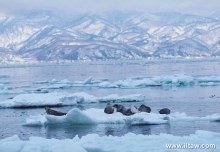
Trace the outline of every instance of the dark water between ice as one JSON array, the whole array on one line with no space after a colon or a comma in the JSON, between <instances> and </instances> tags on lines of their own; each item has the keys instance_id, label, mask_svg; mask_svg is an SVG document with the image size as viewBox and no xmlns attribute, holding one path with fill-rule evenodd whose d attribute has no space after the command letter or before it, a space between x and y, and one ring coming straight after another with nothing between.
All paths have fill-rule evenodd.
<instances>
[{"instance_id":1,"label":"dark water between ice","mask_svg":"<svg viewBox=\"0 0 220 152\"><path fill-rule=\"evenodd\" d=\"M157 76L164 75L185 74L191 76L207 76L220 75L220 61L216 60L189 60L185 61L181 60L175 60L171 61L167 60L153 61L106 62L86 63L74 63L67 65L58 65L18 66L0 66L0 76L4 75L9 77L0 78L0 84L14 88L10 91L17 93L25 92L41 85L32 82L55 79L60 80L67 79L72 81L83 80L91 76L95 78L104 78L113 81L124 79L135 76ZM139 126L113 125L81 126L68 126L64 127L58 126L32 127L21 126L29 115L45 114L44 109L42 108L34 108L32 109L0 109L0 138L3 138L18 134L21 138L26 139L31 136L39 136L49 138L72 138L76 135L82 136L88 134L95 133L101 135L111 135L120 136L130 132L138 134L154 134L167 133L177 135L186 135L194 133L197 130L204 130L220 132L220 122L214 122L203 121L197 122L175 122L168 124L159 125ZM112 89L100 88L78 87L62 90L56 90L54 91L71 92L85 92L97 96L103 96L111 94L127 95L136 93L145 95L146 97L145 104L149 105L154 112L161 108L166 107L170 108L172 112L184 112L188 115L193 116L205 116L220 112L220 86L202 86L174 87L165 88L157 87L150 87L138 89L126 89L110 88ZM0 93L0 102L17 95L17 94ZM102 108L106 105L104 104L82 104L84 109L93 107ZM67 111L74 107L63 107L61 108L55 108L58 110ZM134 105L141 103L132 103ZM131 103L127 103L128 107Z\"/></svg>"}]
</instances>

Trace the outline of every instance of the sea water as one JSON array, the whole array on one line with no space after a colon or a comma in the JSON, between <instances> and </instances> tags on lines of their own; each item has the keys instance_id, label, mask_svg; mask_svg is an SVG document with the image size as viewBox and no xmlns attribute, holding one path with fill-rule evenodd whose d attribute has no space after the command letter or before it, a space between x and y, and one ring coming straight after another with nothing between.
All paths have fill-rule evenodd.
<instances>
[{"instance_id":1,"label":"sea water","mask_svg":"<svg viewBox=\"0 0 220 152\"><path fill-rule=\"evenodd\" d=\"M74 62L70 64L48 64L26 65L0 65L0 102L13 98L20 94L37 93L41 87L45 88L38 93L55 92L73 93L78 92L84 92L96 96L106 96L112 94L124 95L141 94L146 97L143 103L151 107L152 111L157 113L159 109L166 107L170 109L172 113L177 112L183 112L191 116L197 116L201 117L218 113L220 113L220 84L214 80L210 83L200 84L195 83L187 85L172 85L172 83L168 85L158 86L113 87L101 87L90 85L86 85L55 88L44 87L51 85L51 82L82 82L91 78L105 82L107 81L111 83L127 80L131 78L155 78L159 77L163 78L168 76L173 77L182 77L184 82L185 75L193 78L193 80L197 78L204 78L213 79L220 76L220 61L216 59L212 59L206 60L202 59L196 60L165 60L135 61L119 61L97 62ZM56 138L60 139L67 138L72 138L76 135L82 136L93 133L101 135L108 135L121 136L129 132L137 134L156 134L165 133L177 135L186 135L194 133L197 130L205 130L209 131L220 132L220 122L198 121L193 122L181 121L168 124L156 125L142 125L138 126L116 125L110 125L82 126L58 126L54 125L29 127L22 125L30 115L45 115L45 108L36 108L14 109L0 109L0 116L1 120L0 131L0 138L10 137L15 134L19 135L22 139L26 139L31 136L39 136L49 138ZM95 108L104 108L107 103L93 103L91 104L83 104L67 107L57 107L54 109L66 112L75 107L82 109ZM127 107L135 105L138 106L142 103L130 103L122 103Z\"/></svg>"}]
</instances>

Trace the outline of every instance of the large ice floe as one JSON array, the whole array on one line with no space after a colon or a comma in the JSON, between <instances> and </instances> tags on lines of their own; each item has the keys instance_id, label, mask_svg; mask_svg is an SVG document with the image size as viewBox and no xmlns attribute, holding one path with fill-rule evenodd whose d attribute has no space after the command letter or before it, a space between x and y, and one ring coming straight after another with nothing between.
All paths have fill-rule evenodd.
<instances>
[{"instance_id":1,"label":"large ice floe","mask_svg":"<svg viewBox=\"0 0 220 152\"><path fill-rule=\"evenodd\" d=\"M39 126L55 124L58 125L88 125L109 124L114 124L135 125L156 125L175 122L176 121L220 121L220 114L215 114L204 117L187 116L185 113L173 113L169 115L165 115L156 113L151 113L141 112L130 116L126 116L118 112L114 112L113 114L106 114L103 109L93 108L84 110L80 110L77 108L75 108L71 110L66 114L67 115L61 116L46 115L30 116L26 121L25 126Z\"/></svg>"},{"instance_id":2,"label":"large ice floe","mask_svg":"<svg viewBox=\"0 0 220 152\"><path fill-rule=\"evenodd\" d=\"M139 94L120 96L116 94L115 94L102 97L96 97L92 95L90 95L84 92L72 93L62 93L52 92L54 93L39 94L35 93L29 94L24 94L18 95L12 99L9 99L5 101L0 102L0 108L17 108L22 107L20 108L29 107L33 107L52 106L67 106L74 105L78 103L102 103L113 102L111 103L120 102L138 102L143 101L145 100L145 96Z\"/></svg>"},{"instance_id":3,"label":"large ice floe","mask_svg":"<svg viewBox=\"0 0 220 152\"><path fill-rule=\"evenodd\" d=\"M31 116L27 119L25 124L23 124L27 126L44 125L56 124L59 125L88 125L109 124L116 124L137 125L151 125L167 123L169 118L165 115L156 114L152 113L148 113L144 112L135 114L130 116L126 116L118 112L116 112L112 114L108 114L104 113L104 110L102 109L93 108L85 110L81 110L77 108L75 108L71 110L64 116L60 116L46 115L45 116L41 115L35 116Z\"/></svg>"},{"instance_id":4,"label":"large ice floe","mask_svg":"<svg viewBox=\"0 0 220 152\"><path fill-rule=\"evenodd\" d=\"M114 136L100 136L96 134L91 134L84 136L80 138L76 136L72 139L61 139L63 140L55 139L47 139L39 137L30 137L29 140L21 140L17 135L7 138L0 140L0 151L5 152L28 152L32 151L41 152L77 152L165 152L165 151L169 152L173 151L178 152L220 152L220 143L219 141L220 137L220 133L199 130L194 133L188 136L175 136L170 134L148 135L138 135L131 133L125 135L120 137Z\"/></svg>"},{"instance_id":5,"label":"large ice floe","mask_svg":"<svg viewBox=\"0 0 220 152\"><path fill-rule=\"evenodd\" d=\"M197 76L195 77L182 74L179 74L175 75L168 75L149 77L133 77L122 80L117 80L119 81L112 82L106 79L98 79L91 77L87 78L86 80L80 81L75 81L63 80L59 81L54 79L50 81L46 81L36 82L40 84L44 84L45 85L38 88L37 87L38 90L43 89L62 89L74 87L90 87L111 88L135 88L156 87L172 87L193 86L209 86L220 85L220 76Z\"/></svg>"}]
</instances>

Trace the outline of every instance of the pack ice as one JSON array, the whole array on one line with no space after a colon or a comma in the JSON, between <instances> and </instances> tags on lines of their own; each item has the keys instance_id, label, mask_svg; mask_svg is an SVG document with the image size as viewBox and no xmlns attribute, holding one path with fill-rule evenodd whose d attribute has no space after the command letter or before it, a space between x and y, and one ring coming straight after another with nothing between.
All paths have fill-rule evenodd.
<instances>
[{"instance_id":1,"label":"pack ice","mask_svg":"<svg viewBox=\"0 0 220 152\"><path fill-rule=\"evenodd\" d=\"M80 138L76 136L72 139L61 139L63 140L55 139L47 139L39 137L30 137L29 140L21 140L17 135L7 138L0 140L0 151L3 152L32 152L30 151L36 152L73 152L71 151L78 152L149 152L162 152L166 151L185 152L220 152L220 143L219 141L220 137L219 133L198 130L195 133L188 136L176 136L169 134L149 135L145 135L129 133L125 135L120 137L114 136L100 136L96 134L91 134L84 136ZM208 149L186 149L182 148L176 149L171 149L167 148L167 144L186 144L184 143L197 144L212 144L216 146L212 149L206 148Z\"/></svg>"},{"instance_id":2,"label":"pack ice","mask_svg":"<svg viewBox=\"0 0 220 152\"><path fill-rule=\"evenodd\" d=\"M166 75L149 77L145 77L141 76L133 77L112 82L107 79L101 79L90 77L82 81L75 81L63 80L59 81L54 79L50 81L47 81L35 82L41 84L45 84L45 85L38 88L38 90L53 89L67 89L73 87L90 87L111 88L136 88L155 87L159 87L157 86L164 87L172 87L193 86L211 86L220 85L220 76L214 76L216 75L210 76L198 76L196 77L183 74L177 74L173 75Z\"/></svg>"}]
</instances>

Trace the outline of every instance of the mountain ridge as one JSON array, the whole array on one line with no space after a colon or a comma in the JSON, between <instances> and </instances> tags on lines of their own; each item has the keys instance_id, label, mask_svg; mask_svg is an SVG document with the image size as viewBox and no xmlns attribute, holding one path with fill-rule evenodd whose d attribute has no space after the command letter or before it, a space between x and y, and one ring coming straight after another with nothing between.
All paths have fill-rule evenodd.
<instances>
[{"instance_id":1,"label":"mountain ridge","mask_svg":"<svg viewBox=\"0 0 220 152\"><path fill-rule=\"evenodd\" d=\"M15 57L32 59L38 61L71 60L87 60L142 59L150 57L199 57L220 56L220 14L216 13L207 17L202 16L172 12L158 13L122 13L118 12L111 14L105 13L101 14L87 13L76 15L71 18L49 12L35 12L28 14L20 14L12 16L1 13L0 20L0 49L1 58L8 54L12 53Z\"/></svg>"}]
</instances>

